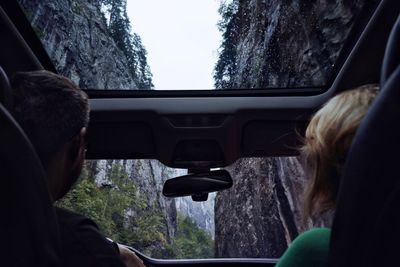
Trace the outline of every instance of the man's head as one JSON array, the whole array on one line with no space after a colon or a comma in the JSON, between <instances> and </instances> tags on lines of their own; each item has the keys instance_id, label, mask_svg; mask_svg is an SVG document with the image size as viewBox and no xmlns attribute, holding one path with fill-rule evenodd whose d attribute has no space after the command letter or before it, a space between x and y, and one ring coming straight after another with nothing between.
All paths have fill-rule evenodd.
<instances>
[{"instance_id":1,"label":"man's head","mask_svg":"<svg viewBox=\"0 0 400 267\"><path fill-rule=\"evenodd\" d=\"M47 173L49 188L53 198L55 200L63 196L69 189L79 176L83 163L85 151L85 135L89 120L89 108L87 95L72 82L66 78L47 71L34 71L17 73L12 77L11 82L14 103L13 110L15 117L30 139L38 154Z\"/></svg>"}]
</instances>

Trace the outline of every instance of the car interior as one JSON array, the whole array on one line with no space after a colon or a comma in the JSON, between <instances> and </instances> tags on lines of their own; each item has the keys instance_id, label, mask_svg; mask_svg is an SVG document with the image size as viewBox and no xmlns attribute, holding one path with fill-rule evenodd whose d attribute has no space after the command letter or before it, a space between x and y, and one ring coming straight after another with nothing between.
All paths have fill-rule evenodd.
<instances>
[{"instance_id":1,"label":"car interior","mask_svg":"<svg viewBox=\"0 0 400 267\"><path fill-rule=\"evenodd\" d=\"M342 53L331 83L324 88L246 90L188 91L173 90L160 92L124 91L87 90L91 107L87 159L156 159L168 167L187 169L196 174L227 166L242 158L296 156L299 143L298 135L303 133L312 114L329 99L339 92L367 83L379 83L381 88L379 95L358 131L346 162L345 174L340 189L337 208L332 227L332 235L329 266L388 266L398 261L396 250L399 236L398 225L400 218L397 211L400 193L396 167L399 145L396 141L400 130L398 125L400 88L400 20L396 21L400 12L400 2L393 0L382 0L363 11ZM45 69L58 72L17 2L2 0L0 4L0 97L0 173L2 180L1 206L4 215L1 224L1 231L4 241L2 247L2 262L10 262L14 266L57 266L57 254L59 250L59 238L57 234L57 223L44 180L44 172L35 152L27 137L10 114L11 101L8 79L14 72ZM170 259L152 258L131 247L147 266L274 266L279 259L261 258ZM179 187L178 182L170 185L170 192ZM178 195L194 195L186 192Z\"/></svg>"}]
</instances>

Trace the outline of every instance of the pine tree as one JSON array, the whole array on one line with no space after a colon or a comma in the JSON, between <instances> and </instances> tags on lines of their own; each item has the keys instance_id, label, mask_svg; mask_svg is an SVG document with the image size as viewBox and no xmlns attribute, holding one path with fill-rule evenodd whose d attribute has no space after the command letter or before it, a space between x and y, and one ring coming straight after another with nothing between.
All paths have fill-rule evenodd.
<instances>
[{"instance_id":1,"label":"pine tree","mask_svg":"<svg viewBox=\"0 0 400 267\"><path fill-rule=\"evenodd\" d=\"M152 82L152 74L150 70L150 68L147 62L147 52L143 44L142 43L141 38L138 34L134 33L133 35L132 42L134 49L135 56L137 60L135 68L137 77L138 85L139 88L147 89L155 87L154 86Z\"/></svg>"},{"instance_id":2,"label":"pine tree","mask_svg":"<svg viewBox=\"0 0 400 267\"><path fill-rule=\"evenodd\" d=\"M215 85L216 89L233 89L235 86L233 81L236 71L236 57L235 40L237 39L238 31L238 18L239 0L234 0L228 3L226 2L222 2L219 12L221 16L221 19L218 24L219 31L222 33L222 43L219 49L219 58L214 69L214 75Z\"/></svg>"},{"instance_id":3,"label":"pine tree","mask_svg":"<svg viewBox=\"0 0 400 267\"><path fill-rule=\"evenodd\" d=\"M108 27L111 35L117 46L125 55L128 63L128 67L139 89L152 89L154 86L152 82L152 74L149 66L147 62L147 52L141 40L140 36L136 33L132 34L131 22L127 14L127 4L126 0L100 0L105 7L106 5L110 18Z\"/></svg>"}]
</instances>

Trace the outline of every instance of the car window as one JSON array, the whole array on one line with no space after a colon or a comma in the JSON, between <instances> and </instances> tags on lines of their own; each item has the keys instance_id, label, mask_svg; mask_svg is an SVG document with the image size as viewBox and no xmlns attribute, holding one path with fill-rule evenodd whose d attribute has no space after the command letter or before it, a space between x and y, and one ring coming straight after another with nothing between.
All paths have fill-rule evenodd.
<instances>
[{"instance_id":1,"label":"car window","mask_svg":"<svg viewBox=\"0 0 400 267\"><path fill-rule=\"evenodd\" d=\"M186 174L188 170L168 168L156 160L96 160L87 161L79 181L74 187L57 205L76 211L95 220L105 235L117 241L132 246L150 257L166 259L229 258L279 258L291 241L301 232L314 225L329 225L330 217L315 221L305 221L301 219L302 195L305 182L304 174L298 159L294 157L281 157L279 158L249 158L241 159L227 168L233 178L234 184L232 188L216 193L211 193L206 202L194 202L190 197L178 198L167 198L162 195L162 186L167 179Z\"/></svg>"},{"instance_id":2,"label":"car window","mask_svg":"<svg viewBox=\"0 0 400 267\"><path fill-rule=\"evenodd\" d=\"M375 4L379 1L267 1L253 0L249 1L229 0L104 0L82 1L18 0L59 73L71 78L83 89L123 89L138 90L161 89L179 90L198 89L254 89L277 88L317 88L329 86L342 62L340 55L351 35L352 30L360 13L366 5Z\"/></svg>"}]
</instances>

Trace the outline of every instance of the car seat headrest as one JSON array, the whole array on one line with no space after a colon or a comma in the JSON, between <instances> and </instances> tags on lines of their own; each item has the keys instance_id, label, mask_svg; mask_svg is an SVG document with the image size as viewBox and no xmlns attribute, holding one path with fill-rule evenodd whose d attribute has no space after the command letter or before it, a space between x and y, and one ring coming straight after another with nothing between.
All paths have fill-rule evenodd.
<instances>
[{"instance_id":1,"label":"car seat headrest","mask_svg":"<svg viewBox=\"0 0 400 267\"><path fill-rule=\"evenodd\" d=\"M59 242L58 226L45 179L45 173L41 165L40 161L27 137L8 111L0 103L0 176L1 180L0 195L0 209L2 216L0 223L0 234L5 241L1 248L1 261L7 265L18 266L57 266L59 251Z\"/></svg>"},{"instance_id":2,"label":"car seat headrest","mask_svg":"<svg viewBox=\"0 0 400 267\"><path fill-rule=\"evenodd\" d=\"M381 72L381 79L380 84L382 89L383 86L400 63L400 15L392 30L387 43L384 57Z\"/></svg>"},{"instance_id":3,"label":"car seat headrest","mask_svg":"<svg viewBox=\"0 0 400 267\"><path fill-rule=\"evenodd\" d=\"M399 58L400 48L400 19L395 25L391 35L382 70L382 86L381 91L372 104L356 133L347 157L343 175L337 199L336 211L332 229L329 260L329 266L341 267L354 266L387 266L381 264L385 257L380 253L376 253L378 245L385 248L391 247L397 248L397 244L387 244L378 239L382 230L379 226L382 211L394 190L400 183L400 177L398 169L398 159L396 155L400 149L400 143L397 139L400 135L400 62ZM400 236L396 236L396 242L400 241ZM394 51L394 46L397 46L397 51Z\"/></svg>"}]
</instances>

